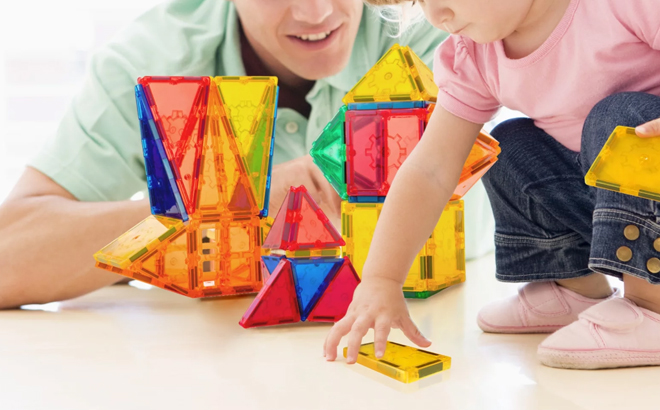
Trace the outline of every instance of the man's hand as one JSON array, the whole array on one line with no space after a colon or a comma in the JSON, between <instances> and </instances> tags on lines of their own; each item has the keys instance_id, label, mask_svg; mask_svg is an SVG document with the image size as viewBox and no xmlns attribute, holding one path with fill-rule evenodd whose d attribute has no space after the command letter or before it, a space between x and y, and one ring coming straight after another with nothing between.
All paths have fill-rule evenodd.
<instances>
[{"instance_id":1,"label":"man's hand","mask_svg":"<svg viewBox=\"0 0 660 410\"><path fill-rule=\"evenodd\" d=\"M150 214L149 201L82 202L53 180L36 169L28 167L6 200L0 207L0 309L12 308L27 304L41 304L73 298L122 280L122 276L95 268L93 254Z\"/></svg>"},{"instance_id":2,"label":"man's hand","mask_svg":"<svg viewBox=\"0 0 660 410\"><path fill-rule=\"evenodd\" d=\"M318 167L314 164L311 156L307 155L278 165L273 166L270 195L270 216L274 217L281 206L291 186L298 187L296 186L304 185L312 197L322 209L336 228L340 230L341 212L341 200Z\"/></svg>"},{"instance_id":3,"label":"man's hand","mask_svg":"<svg viewBox=\"0 0 660 410\"><path fill-rule=\"evenodd\" d=\"M644 138L660 136L660 119L655 119L657 120L650 121L635 128L636 134L640 137Z\"/></svg>"}]
</instances>

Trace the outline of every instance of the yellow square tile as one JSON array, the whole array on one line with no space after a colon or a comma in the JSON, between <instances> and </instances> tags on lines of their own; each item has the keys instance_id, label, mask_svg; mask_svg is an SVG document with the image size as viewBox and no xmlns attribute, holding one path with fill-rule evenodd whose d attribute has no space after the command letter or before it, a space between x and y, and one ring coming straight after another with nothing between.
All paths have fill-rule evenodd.
<instances>
[{"instance_id":1,"label":"yellow square tile","mask_svg":"<svg viewBox=\"0 0 660 410\"><path fill-rule=\"evenodd\" d=\"M376 358L373 343L362 344L357 359L357 363L404 383L411 383L440 372L444 370L448 370L451 366L451 358L449 357L408 346L388 341L384 355L380 360ZM344 348L343 355L347 357L347 348Z\"/></svg>"},{"instance_id":2,"label":"yellow square tile","mask_svg":"<svg viewBox=\"0 0 660 410\"><path fill-rule=\"evenodd\" d=\"M614 130L585 177L586 184L597 187L657 201L660 201L660 138L642 138L637 136L634 128L619 126Z\"/></svg>"}]
</instances>

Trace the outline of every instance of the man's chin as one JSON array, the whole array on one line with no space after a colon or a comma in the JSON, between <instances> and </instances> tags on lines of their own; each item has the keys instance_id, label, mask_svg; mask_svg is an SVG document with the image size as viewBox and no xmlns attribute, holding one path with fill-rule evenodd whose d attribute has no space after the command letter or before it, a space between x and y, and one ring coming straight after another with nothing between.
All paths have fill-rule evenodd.
<instances>
[{"instance_id":1,"label":"man's chin","mask_svg":"<svg viewBox=\"0 0 660 410\"><path fill-rule=\"evenodd\" d=\"M314 81L333 76L339 73L345 68L347 64L338 65L334 60L331 64L319 64L319 62L314 62L313 64L305 65L303 64L295 65L293 71L297 76L310 81Z\"/></svg>"}]
</instances>

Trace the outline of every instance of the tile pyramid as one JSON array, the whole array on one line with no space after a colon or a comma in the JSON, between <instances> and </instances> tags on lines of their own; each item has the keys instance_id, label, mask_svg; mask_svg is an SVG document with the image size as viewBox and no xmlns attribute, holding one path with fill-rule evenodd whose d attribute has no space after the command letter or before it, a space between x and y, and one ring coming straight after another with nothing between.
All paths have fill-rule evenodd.
<instances>
[{"instance_id":1,"label":"tile pyramid","mask_svg":"<svg viewBox=\"0 0 660 410\"><path fill-rule=\"evenodd\" d=\"M619 126L613 132L585 176L585 181L587 185L653 200L660 201L660 138L642 138L637 135L634 128Z\"/></svg>"},{"instance_id":2,"label":"tile pyramid","mask_svg":"<svg viewBox=\"0 0 660 410\"><path fill-rule=\"evenodd\" d=\"M402 47L395 43L386 53L348 93L343 100L344 104L367 102L392 101L430 101L435 102L437 98L438 87L433 80L433 75L431 71L415 54L409 47Z\"/></svg>"},{"instance_id":3,"label":"tile pyramid","mask_svg":"<svg viewBox=\"0 0 660 410\"><path fill-rule=\"evenodd\" d=\"M239 323L244 328L275 325L300 321L336 322L344 316L352 299L353 293L360 280L349 259L340 257L338 247L344 245L342 237L308 193L304 186L291 187L275 219L263 246L277 252L286 252L286 255L269 255L261 257L264 268L265 285Z\"/></svg>"},{"instance_id":4,"label":"tile pyramid","mask_svg":"<svg viewBox=\"0 0 660 410\"><path fill-rule=\"evenodd\" d=\"M342 234L347 244L343 255L349 257L360 275L380 211L399 168L415 147L421 138L435 107L438 89L433 80L433 74L410 48L394 45L367 73L343 99L344 105L313 144L310 153L314 161L342 199ZM483 131L475 143L466 161L457 186L446 209L446 221L440 220L432 236L416 258L403 291L407 297L425 298L448 286L465 280L463 218L463 204L459 201L495 162L500 151L498 142Z\"/></svg>"},{"instance_id":5,"label":"tile pyramid","mask_svg":"<svg viewBox=\"0 0 660 410\"><path fill-rule=\"evenodd\" d=\"M341 235L331 223L327 217L311 197L303 185L297 188L291 187L276 218L270 231L264 242L263 247L269 249L277 249L289 251L294 251L308 249L323 249L334 248L345 245Z\"/></svg>"},{"instance_id":6,"label":"tile pyramid","mask_svg":"<svg viewBox=\"0 0 660 410\"><path fill-rule=\"evenodd\" d=\"M135 89L152 215L95 254L98 267L193 298L255 293L263 287L261 256L269 251L260 248L271 224L267 215L278 90L276 77L142 77Z\"/></svg>"}]
</instances>

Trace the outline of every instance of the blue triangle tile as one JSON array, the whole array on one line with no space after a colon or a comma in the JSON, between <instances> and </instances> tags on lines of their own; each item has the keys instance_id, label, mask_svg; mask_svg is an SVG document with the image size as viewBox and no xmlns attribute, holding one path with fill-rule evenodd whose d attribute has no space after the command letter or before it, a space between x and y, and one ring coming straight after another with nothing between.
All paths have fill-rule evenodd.
<instances>
[{"instance_id":1,"label":"blue triangle tile","mask_svg":"<svg viewBox=\"0 0 660 410\"><path fill-rule=\"evenodd\" d=\"M283 256L262 256L262 260L269 272L271 275L279 263Z\"/></svg>"},{"instance_id":2,"label":"blue triangle tile","mask_svg":"<svg viewBox=\"0 0 660 410\"><path fill-rule=\"evenodd\" d=\"M136 90L136 101L138 109L146 174L152 214L175 218L187 221L188 217L168 160L165 155L165 150L161 140L154 132L156 128L141 85L137 85Z\"/></svg>"},{"instance_id":3,"label":"blue triangle tile","mask_svg":"<svg viewBox=\"0 0 660 410\"><path fill-rule=\"evenodd\" d=\"M306 320L307 317L334 277L335 274L344 262L344 258L306 258L304 259L293 258L289 259L293 268L294 279L302 321Z\"/></svg>"},{"instance_id":4,"label":"blue triangle tile","mask_svg":"<svg viewBox=\"0 0 660 410\"><path fill-rule=\"evenodd\" d=\"M270 197L271 181L273 161L273 156L275 144L275 139L277 120L278 113L277 109L279 101L279 87L276 87L276 94L274 106L274 119L270 145L268 173L266 183L265 194L264 207L260 213L260 217L264 217L268 216L270 201L269 203Z\"/></svg>"}]
</instances>

